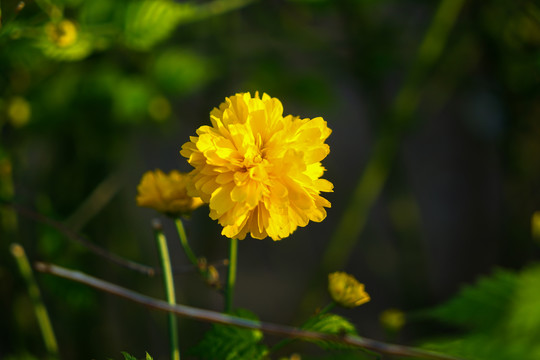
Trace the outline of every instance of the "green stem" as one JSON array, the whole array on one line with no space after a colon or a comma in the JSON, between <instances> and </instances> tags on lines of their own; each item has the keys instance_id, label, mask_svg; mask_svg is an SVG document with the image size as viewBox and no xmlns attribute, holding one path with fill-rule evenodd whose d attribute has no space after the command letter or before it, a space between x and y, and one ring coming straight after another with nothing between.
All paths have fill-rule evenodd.
<instances>
[{"instance_id":1,"label":"green stem","mask_svg":"<svg viewBox=\"0 0 540 360\"><path fill-rule=\"evenodd\" d=\"M54 332L46 308L44 304L38 287L32 272L28 259L22 246L16 243L13 243L10 248L11 252L17 263L19 270L25 281L34 309L36 316L47 351L50 357L54 359L59 359L58 347Z\"/></svg>"},{"instance_id":2,"label":"green stem","mask_svg":"<svg viewBox=\"0 0 540 360\"><path fill-rule=\"evenodd\" d=\"M331 302L318 312L318 315L321 315L326 313L333 309L337 304L335 301L333 301Z\"/></svg>"},{"instance_id":3,"label":"green stem","mask_svg":"<svg viewBox=\"0 0 540 360\"><path fill-rule=\"evenodd\" d=\"M163 233L161 225L158 221L154 221L153 225L155 238L158 246L162 269L163 271L163 278L165 286L167 301L171 306L176 304L174 285L172 271L166 238ZM180 360L180 355L178 341L178 333L176 317L172 313L168 313L168 321L170 341L171 360Z\"/></svg>"},{"instance_id":4,"label":"green stem","mask_svg":"<svg viewBox=\"0 0 540 360\"><path fill-rule=\"evenodd\" d=\"M182 221L181 218L176 218L175 222L178 234L179 234L180 241L184 251L189 260L194 266L198 268L199 264L198 259L194 253L189 245L186 234L184 226Z\"/></svg>"},{"instance_id":5,"label":"green stem","mask_svg":"<svg viewBox=\"0 0 540 360\"><path fill-rule=\"evenodd\" d=\"M228 269L226 289L225 308L225 312L230 313L232 309L233 303L234 292L234 288L236 280L237 258L238 239L234 238L230 239L230 243L229 264Z\"/></svg>"}]
</instances>

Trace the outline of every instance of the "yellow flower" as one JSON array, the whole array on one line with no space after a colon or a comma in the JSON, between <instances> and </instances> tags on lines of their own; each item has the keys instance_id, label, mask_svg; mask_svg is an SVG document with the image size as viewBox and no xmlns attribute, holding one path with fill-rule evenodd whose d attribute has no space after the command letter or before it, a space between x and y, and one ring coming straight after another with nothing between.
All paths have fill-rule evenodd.
<instances>
[{"instance_id":1,"label":"yellow flower","mask_svg":"<svg viewBox=\"0 0 540 360\"><path fill-rule=\"evenodd\" d=\"M72 21L68 20L63 20L57 23L50 22L46 24L45 29L46 34L50 41L54 43L59 47L67 47L75 43L76 39L77 41L78 34L76 26Z\"/></svg>"},{"instance_id":2,"label":"yellow flower","mask_svg":"<svg viewBox=\"0 0 540 360\"><path fill-rule=\"evenodd\" d=\"M330 274L329 275L329 285L328 289L333 300L341 306L351 308L358 306L370 301L370 297L364 290L364 285L360 283L352 276L343 272L335 272Z\"/></svg>"},{"instance_id":3,"label":"yellow flower","mask_svg":"<svg viewBox=\"0 0 540 360\"><path fill-rule=\"evenodd\" d=\"M149 171L144 174L138 187L137 204L142 207L148 207L171 216L179 216L177 215L188 213L203 204L201 198L188 196L186 186L189 181L189 176L174 170L167 175L160 170L156 170L155 172Z\"/></svg>"},{"instance_id":4,"label":"yellow flower","mask_svg":"<svg viewBox=\"0 0 540 360\"><path fill-rule=\"evenodd\" d=\"M194 168L190 191L195 196L200 196L204 202L209 203L211 218L218 221L223 227L222 234L230 238L244 239L249 232L253 238L263 239L269 236L274 240L279 240L289 235L298 227L306 226L310 220L320 222L326 217L325 207L330 207L330 202L320 196L320 192L331 192L334 186L328 181L320 178L325 170L320 162L329 154L329 146L324 142L331 132L323 118L303 119L289 115L283 117L283 108L280 101L265 94L260 98L257 92L253 98L249 93L241 93L227 98L219 107L212 110L210 116L212 126L201 126L197 131L197 135L182 146L181 153Z\"/></svg>"}]
</instances>

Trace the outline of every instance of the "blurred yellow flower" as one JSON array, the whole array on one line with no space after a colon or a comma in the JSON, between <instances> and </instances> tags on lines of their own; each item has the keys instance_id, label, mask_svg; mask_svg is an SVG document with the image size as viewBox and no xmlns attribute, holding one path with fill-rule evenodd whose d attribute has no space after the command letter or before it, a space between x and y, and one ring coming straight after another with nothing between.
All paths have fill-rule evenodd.
<instances>
[{"instance_id":1,"label":"blurred yellow flower","mask_svg":"<svg viewBox=\"0 0 540 360\"><path fill-rule=\"evenodd\" d=\"M325 169L320 163L330 151L325 141L331 132L323 118L303 119L289 115L283 117L283 108L280 101L265 94L260 98L257 92L253 98L250 93L240 93L225 99L219 108L214 108L210 114L212 126L201 126L197 131L197 135L182 146L181 153L194 168L190 192L209 204L211 218L218 221L223 227L222 234L230 238L244 239L249 232L253 238L263 239L269 236L274 240L279 240L291 234L298 227L306 226L310 220L320 222L326 217L325 207L330 207L330 202L320 196L320 192L332 192L333 184L321 177Z\"/></svg>"},{"instance_id":2,"label":"blurred yellow flower","mask_svg":"<svg viewBox=\"0 0 540 360\"><path fill-rule=\"evenodd\" d=\"M189 182L189 175L173 170L168 175L159 170L153 171L149 171L144 174L138 187L137 204L142 207L148 207L171 216L177 216L188 213L203 204L202 200L197 197L192 197L187 194L186 184Z\"/></svg>"},{"instance_id":3,"label":"blurred yellow flower","mask_svg":"<svg viewBox=\"0 0 540 360\"><path fill-rule=\"evenodd\" d=\"M66 47L74 44L77 39L78 35L77 29L75 23L69 20L63 20L57 23L53 22L47 23L45 27L45 31L50 41L54 43L59 47Z\"/></svg>"},{"instance_id":4,"label":"blurred yellow flower","mask_svg":"<svg viewBox=\"0 0 540 360\"><path fill-rule=\"evenodd\" d=\"M380 321L383 326L387 329L391 331L398 331L404 326L405 322L405 314L400 310L391 308L386 310L381 313L380 317Z\"/></svg>"},{"instance_id":5,"label":"blurred yellow flower","mask_svg":"<svg viewBox=\"0 0 540 360\"><path fill-rule=\"evenodd\" d=\"M17 127L21 127L27 124L31 116L31 106L29 102L25 99L21 97L17 96L12 98L9 103L7 111L10 120L13 126Z\"/></svg>"},{"instance_id":6,"label":"blurred yellow flower","mask_svg":"<svg viewBox=\"0 0 540 360\"><path fill-rule=\"evenodd\" d=\"M532 216L531 219L531 230L533 239L540 241L540 211L535 211Z\"/></svg>"},{"instance_id":7,"label":"blurred yellow flower","mask_svg":"<svg viewBox=\"0 0 540 360\"><path fill-rule=\"evenodd\" d=\"M335 272L330 274L329 275L329 283L328 290L333 300L341 306L351 308L358 306L370 301L370 297L364 290L364 285L360 283L352 276L344 272Z\"/></svg>"}]
</instances>

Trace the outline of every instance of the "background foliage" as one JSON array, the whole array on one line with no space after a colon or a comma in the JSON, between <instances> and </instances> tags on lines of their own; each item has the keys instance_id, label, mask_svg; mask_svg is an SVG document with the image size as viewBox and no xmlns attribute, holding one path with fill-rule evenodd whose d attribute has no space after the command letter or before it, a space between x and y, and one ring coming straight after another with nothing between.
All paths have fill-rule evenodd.
<instances>
[{"instance_id":1,"label":"background foliage","mask_svg":"<svg viewBox=\"0 0 540 360\"><path fill-rule=\"evenodd\" d=\"M261 320L300 325L315 308L327 304L326 277L320 266L327 255L334 270L347 270L364 283L373 300L359 309L339 311L365 336L427 346L474 359L534 359L539 357L540 309L538 305L538 240L531 235L531 215L540 208L540 7L535 1L465 0L454 23L446 11L438 19L450 28L439 57L430 64L418 60L417 50L436 13L438 2L419 0L174 1L170 0L40 0L24 2L4 0L0 2L0 197L3 204L12 202L63 223L66 228L119 255L155 266L158 262L149 222L155 213L135 207L136 186L143 172L153 168L190 170L177 151L198 126L207 122L210 109L235 92L260 91L282 99L286 112L305 117L323 116L332 130L326 177L336 185L328 218L322 224L312 224L280 242L247 240L240 243L237 305L255 312ZM31 259L59 263L160 298L164 296L161 281L131 272L96 256L52 227L7 206L0 207L0 358L43 357L44 351L26 290L8 249L14 240L23 244ZM76 284L46 276L37 276L65 359L120 357L123 350L142 358L147 350L156 360L167 356L166 317ZM327 252L342 218L351 208L351 197L367 164L373 161L378 146L389 166L365 188L375 199L359 198L370 211L352 221L366 223L345 257ZM212 262L226 257L226 243L204 210L198 210L186 226L194 249ZM221 310L223 300L199 282L196 272L184 272L175 278L180 303ZM398 334L386 331L377 321L381 311L390 307L406 310L407 326ZM207 325L183 319L180 323L182 349L202 342ZM169 240L175 268L182 269L188 264L177 241ZM405 85L413 83L418 99L406 98L399 108L396 96ZM294 343L292 349L320 355L314 346ZM265 352L255 333L249 351ZM400 112L410 113L405 122L394 122ZM165 223L165 233L175 234L173 225ZM344 353L343 358L366 356Z\"/></svg>"}]
</instances>

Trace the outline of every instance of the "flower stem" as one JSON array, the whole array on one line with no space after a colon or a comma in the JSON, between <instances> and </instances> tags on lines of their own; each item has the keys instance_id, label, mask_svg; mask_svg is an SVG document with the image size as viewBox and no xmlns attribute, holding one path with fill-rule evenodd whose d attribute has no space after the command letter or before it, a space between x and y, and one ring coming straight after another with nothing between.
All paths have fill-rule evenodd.
<instances>
[{"instance_id":1,"label":"flower stem","mask_svg":"<svg viewBox=\"0 0 540 360\"><path fill-rule=\"evenodd\" d=\"M26 283L27 289L33 305L36 316L46 348L50 358L57 359L59 358L57 341L46 308L44 304L38 287L32 272L28 259L22 246L16 243L13 243L10 248L11 252L17 263L20 272Z\"/></svg>"},{"instance_id":2,"label":"flower stem","mask_svg":"<svg viewBox=\"0 0 540 360\"><path fill-rule=\"evenodd\" d=\"M165 286L167 301L171 306L176 304L174 285L169 254L166 238L162 231L161 223L159 221L155 220L153 224L155 238L158 246L162 269L163 271L163 278ZM170 341L171 360L180 360L180 355L178 341L178 333L176 317L172 313L168 313L168 321Z\"/></svg>"},{"instance_id":3,"label":"flower stem","mask_svg":"<svg viewBox=\"0 0 540 360\"><path fill-rule=\"evenodd\" d=\"M325 314L326 313L333 309L337 304L335 301L332 301L318 312L319 315Z\"/></svg>"},{"instance_id":4,"label":"flower stem","mask_svg":"<svg viewBox=\"0 0 540 360\"><path fill-rule=\"evenodd\" d=\"M226 289L225 308L225 313L230 313L232 309L233 303L234 292L234 288L236 280L237 258L238 239L234 238L230 240L230 246L229 261L227 279Z\"/></svg>"},{"instance_id":5,"label":"flower stem","mask_svg":"<svg viewBox=\"0 0 540 360\"><path fill-rule=\"evenodd\" d=\"M184 251L190 262L196 267L198 267L198 259L194 253L189 245L185 231L185 229L182 221L181 218L176 218L175 221L176 226L178 234L179 234L180 241Z\"/></svg>"}]
</instances>

